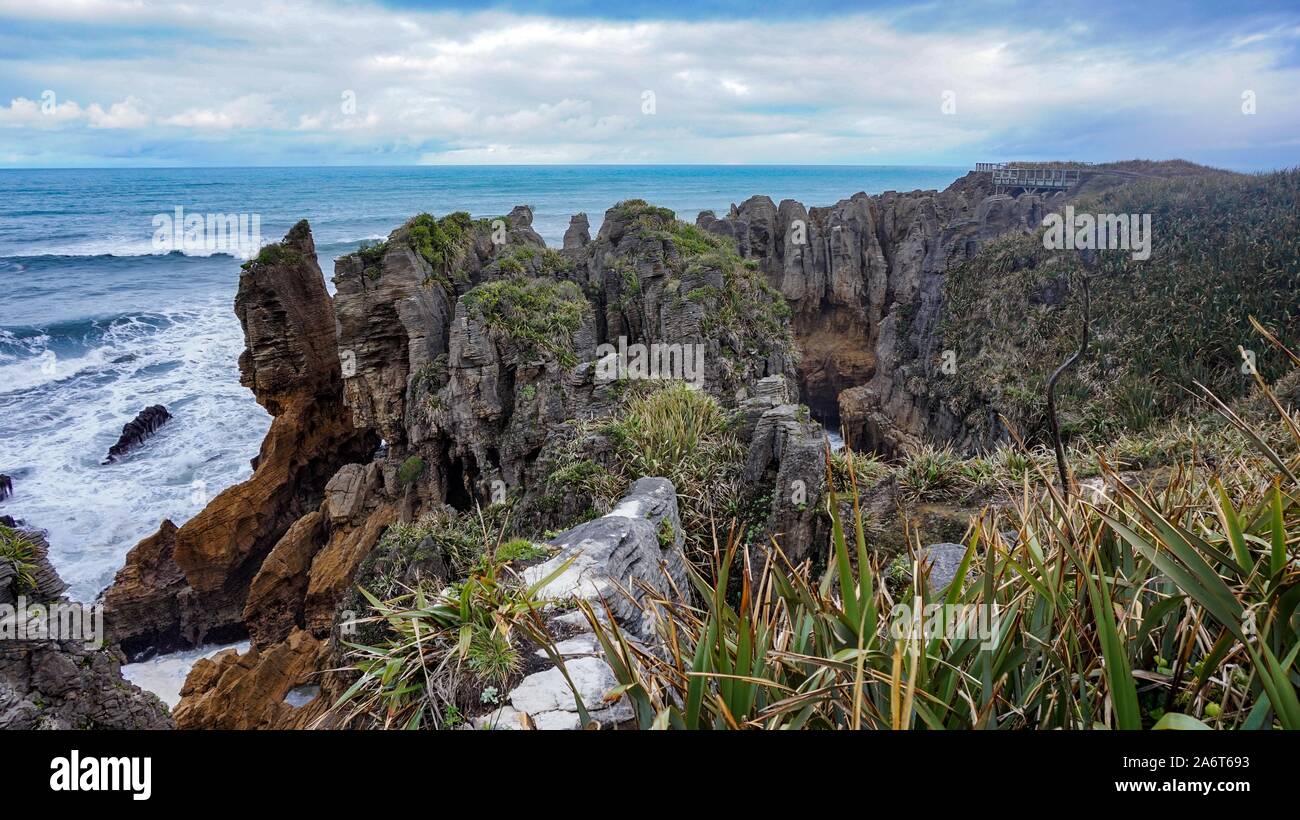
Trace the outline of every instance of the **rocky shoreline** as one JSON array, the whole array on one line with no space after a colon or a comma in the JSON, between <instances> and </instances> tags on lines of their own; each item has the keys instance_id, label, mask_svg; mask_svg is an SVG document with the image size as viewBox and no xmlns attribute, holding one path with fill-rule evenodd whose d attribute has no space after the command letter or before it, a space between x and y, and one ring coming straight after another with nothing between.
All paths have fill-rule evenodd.
<instances>
[{"instance_id":1,"label":"rocky shoreline","mask_svg":"<svg viewBox=\"0 0 1300 820\"><path fill-rule=\"evenodd\" d=\"M381 243L337 260L330 298L305 220L243 268L234 306L246 336L240 379L274 418L248 480L225 490L180 528L168 521L135 547L103 598L111 641L127 659L249 638L251 649L196 662L173 716L180 728L296 728L330 724L329 707L349 682L341 666L340 627L358 615L346 607L387 530L445 512L454 515L507 501L519 531L569 530L548 543L564 555L580 541L593 578L685 590L677 487L644 475L611 510L591 509L594 500L556 482L562 450L579 447L594 467L609 466L618 442L579 430L581 420L611 417L625 403L625 383L597 378L602 344L699 345L703 352L702 390L735 420L739 481L759 545L775 535L793 560L812 555L828 527L818 512L826 484L828 451L822 422L841 425L853 447L889 455L924 439L973 450L1006 436L988 409L953 406L932 377L944 272L1002 234L1031 232L1053 202L1034 195L993 196L985 177L972 174L940 192L860 194L823 209L757 197L686 226L665 210L634 200L609 209L595 238L585 215L574 216L561 250L546 248L523 205L497 220L417 216ZM574 726L544 669L521 681L504 706L477 722ZM571 624L564 644L592 687L607 681L589 634ZM585 576L561 595L606 589ZM632 631L641 629L633 607L614 614ZM672 532L666 554L656 532L664 520ZM895 503L894 489L880 487L880 509ZM447 575L448 559L438 557L434 571Z\"/></svg>"}]
</instances>

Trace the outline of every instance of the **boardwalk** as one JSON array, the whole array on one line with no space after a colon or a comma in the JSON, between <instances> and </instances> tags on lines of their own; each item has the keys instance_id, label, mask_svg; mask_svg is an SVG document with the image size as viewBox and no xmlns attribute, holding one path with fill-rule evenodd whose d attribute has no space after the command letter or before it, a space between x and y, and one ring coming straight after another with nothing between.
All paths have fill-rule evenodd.
<instances>
[{"instance_id":1,"label":"boardwalk","mask_svg":"<svg viewBox=\"0 0 1300 820\"><path fill-rule=\"evenodd\" d=\"M996 193L1010 193L1016 190L1033 191L1064 191L1076 186L1089 172L1076 167L1052 166L1028 167L1015 167L1006 163L976 163L975 171L981 173L991 173Z\"/></svg>"}]
</instances>

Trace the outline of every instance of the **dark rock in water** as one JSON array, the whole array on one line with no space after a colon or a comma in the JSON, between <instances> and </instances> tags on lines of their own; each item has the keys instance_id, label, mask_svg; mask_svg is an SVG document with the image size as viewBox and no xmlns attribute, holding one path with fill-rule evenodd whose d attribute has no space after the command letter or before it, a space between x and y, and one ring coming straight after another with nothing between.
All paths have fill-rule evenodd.
<instances>
[{"instance_id":1,"label":"dark rock in water","mask_svg":"<svg viewBox=\"0 0 1300 820\"><path fill-rule=\"evenodd\" d=\"M125 425L118 442L109 449L107 458L102 464L111 464L131 449L153 435L162 425L172 417L163 405L155 405L146 408L139 413L134 420Z\"/></svg>"},{"instance_id":2,"label":"dark rock in water","mask_svg":"<svg viewBox=\"0 0 1300 820\"><path fill-rule=\"evenodd\" d=\"M13 495L13 485L11 477L0 473L0 501L2 501Z\"/></svg>"}]
</instances>

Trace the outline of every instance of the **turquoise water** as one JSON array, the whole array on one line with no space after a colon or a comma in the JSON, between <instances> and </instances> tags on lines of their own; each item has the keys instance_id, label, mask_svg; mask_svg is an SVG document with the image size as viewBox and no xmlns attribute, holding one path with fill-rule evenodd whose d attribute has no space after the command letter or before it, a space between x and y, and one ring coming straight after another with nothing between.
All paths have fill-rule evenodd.
<instances>
[{"instance_id":1,"label":"turquoise water","mask_svg":"<svg viewBox=\"0 0 1300 820\"><path fill-rule=\"evenodd\" d=\"M808 206L827 205L858 192L944 188L968 169L923 167L691 166L484 167L0 170L0 472L15 477L15 495L0 511L48 530L56 566L82 601L93 598L111 579L127 550L168 516L179 525L218 491L246 477L270 419L238 383L237 358L244 344L232 310L240 260L226 253L156 251L154 217L181 208L192 214L257 214L263 241L277 241L299 218L310 220L327 278L334 258L387 233L415 213L466 210L476 217L497 216L522 203L534 209L534 226L550 244L558 245L572 213L587 212L594 234L608 206L637 197L674 210L689 222L703 209L721 212L755 194L797 199ZM142 450L114 465L100 466L105 452L135 412L154 403L164 403L175 416Z\"/></svg>"}]
</instances>

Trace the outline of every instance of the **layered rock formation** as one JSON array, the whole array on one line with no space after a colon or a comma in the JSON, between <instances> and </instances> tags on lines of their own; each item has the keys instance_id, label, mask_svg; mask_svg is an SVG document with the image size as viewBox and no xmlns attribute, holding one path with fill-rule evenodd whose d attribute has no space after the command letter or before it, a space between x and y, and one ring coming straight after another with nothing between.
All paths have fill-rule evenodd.
<instances>
[{"instance_id":1,"label":"layered rock formation","mask_svg":"<svg viewBox=\"0 0 1300 820\"><path fill-rule=\"evenodd\" d=\"M799 377L802 399L824 423L843 427L854 447L893 454L923 438L951 443L964 450L989 444L1004 435L998 422L985 408L958 407L944 401L943 352L937 348L943 305L943 280L946 269L974 256L985 242L1011 232L1032 232L1063 195L993 196L987 176L972 173L943 191L887 192L877 197L859 193L832 206L809 209L790 199L775 205L768 197L752 197L720 219L705 212L696 221L703 229L735 239L741 255L755 260L792 306L794 330L802 355Z\"/></svg>"},{"instance_id":2,"label":"layered rock formation","mask_svg":"<svg viewBox=\"0 0 1300 820\"><path fill-rule=\"evenodd\" d=\"M376 444L373 436L355 427L342 400L342 380L335 342L334 319L306 222L296 225L279 245L269 246L242 271L235 309L243 326L247 348L240 359L241 380L274 417L249 480L223 491L179 530L169 522L134 548L104 598L113 634L130 656L241 637L248 631L242 616L250 586L263 561L296 520L320 505L326 483L340 465L367 457Z\"/></svg>"},{"instance_id":3,"label":"layered rock formation","mask_svg":"<svg viewBox=\"0 0 1300 820\"><path fill-rule=\"evenodd\" d=\"M341 608L363 564L389 527L436 513L512 504L514 526L527 533L572 526L592 500L547 495L554 449L572 444L572 424L618 411L627 385L600 375L617 345L683 346L704 351L699 385L733 415L745 454L742 479L765 520L759 545L775 534L790 557L802 560L824 541L825 437L799 399L825 421L843 420L857 444L889 452L926 432L967 445L998 435L995 425L944 403L926 378L938 365L933 332L941 310L943 271L989 237L1034 226L1044 204L1035 198L993 199L970 178L944 191L855 197L825 209L751 198L722 220L703 214L695 227L681 224L666 210L632 200L609 209L594 239L584 214L573 218L561 251L546 248L522 205L500 219L416 216L382 243L337 260L332 303L326 293L308 227L302 222L245 268L236 304L248 346L240 361L242 381L275 418L249 481L225 491L179 530L168 522L134 549L105 598L122 648L135 655L247 634L252 649L196 663L175 714L181 727L234 728L309 726L318 721L349 680L324 670L340 666L338 625L351 616ZM669 595L686 589L681 528L671 487L640 482L610 513L568 530L552 543L578 560L556 583L578 596L603 595L630 633L649 639L654 629L620 593ZM552 713L546 723L569 726L576 718L555 692L554 677L528 679L506 724L526 713ZM570 622L565 638L588 689L610 682L580 623ZM595 464L609 457L613 443L597 435L579 441ZM435 554L433 563L446 570L449 556Z\"/></svg>"},{"instance_id":4,"label":"layered rock formation","mask_svg":"<svg viewBox=\"0 0 1300 820\"><path fill-rule=\"evenodd\" d=\"M102 622L96 622L94 610L62 599L65 586L46 557L47 546L42 532L11 528L6 525L0 535L11 543L20 538L28 548L19 551L30 555L21 567L0 556L0 603L9 607L0 626L4 639L0 641L0 729L143 729L168 728L173 725L166 708L158 698L121 679L121 664L126 660L117 647L101 648L96 641L96 625L102 638ZM56 611L60 607L77 607L79 619ZM65 634L61 631L75 624L78 634ZM20 617L27 623L20 629L17 622ZM24 607L12 611L20 601Z\"/></svg>"}]
</instances>

